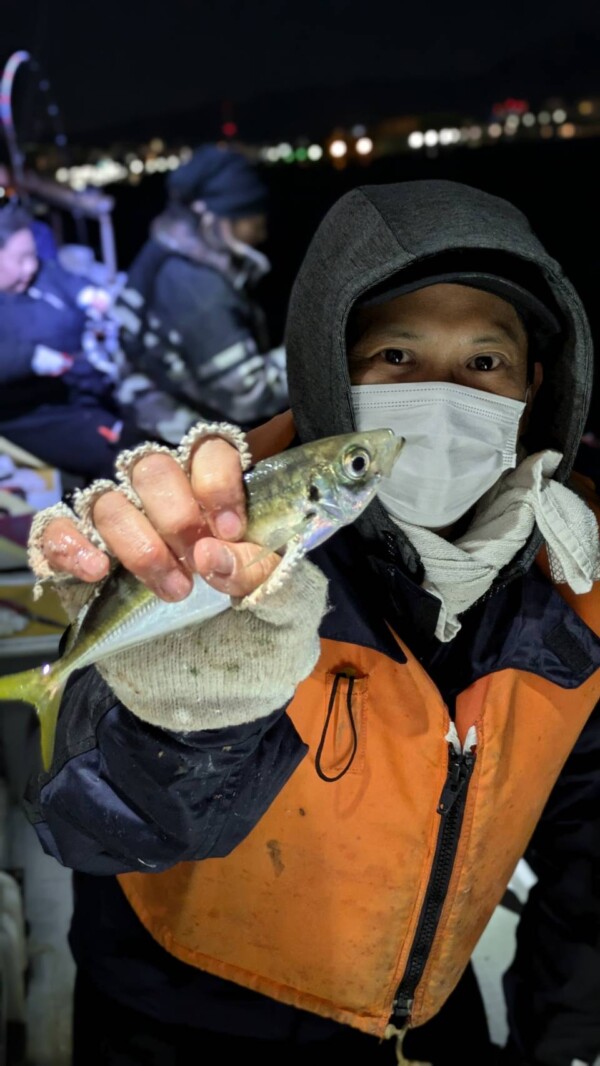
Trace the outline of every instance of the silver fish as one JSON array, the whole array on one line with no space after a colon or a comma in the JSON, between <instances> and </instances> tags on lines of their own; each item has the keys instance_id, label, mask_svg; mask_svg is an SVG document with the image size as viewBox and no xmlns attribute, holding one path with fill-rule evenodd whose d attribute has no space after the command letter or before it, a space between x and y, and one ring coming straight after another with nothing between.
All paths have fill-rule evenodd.
<instances>
[{"instance_id":1,"label":"silver fish","mask_svg":"<svg viewBox=\"0 0 600 1066\"><path fill-rule=\"evenodd\" d=\"M380 429L330 437L302 445L259 462L244 477L248 519L246 539L263 547L265 552L278 551L283 555L281 566L286 567L329 538L336 530L354 521L373 498L382 477L389 475L405 441L390 430ZM0 678L0 700L19 700L35 706L40 724L42 760L47 769L51 761L60 700L70 673L151 639L201 623L230 607L230 598L207 584L199 575L195 575L191 592L184 600L174 603L164 602L122 566L117 566L98 586L70 628L63 656L54 662Z\"/></svg>"}]
</instances>

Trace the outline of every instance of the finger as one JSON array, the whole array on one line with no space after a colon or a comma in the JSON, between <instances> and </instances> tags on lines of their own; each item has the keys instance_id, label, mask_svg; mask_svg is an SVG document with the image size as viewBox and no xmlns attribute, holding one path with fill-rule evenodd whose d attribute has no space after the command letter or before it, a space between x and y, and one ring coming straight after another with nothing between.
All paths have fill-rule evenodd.
<instances>
[{"instance_id":1,"label":"finger","mask_svg":"<svg viewBox=\"0 0 600 1066\"><path fill-rule=\"evenodd\" d=\"M246 527L246 501L239 453L233 446L223 439L209 437L201 440L193 455L190 474L192 490L202 509L211 531L216 537L226 540L238 540L242 537Z\"/></svg>"},{"instance_id":2,"label":"finger","mask_svg":"<svg viewBox=\"0 0 600 1066\"><path fill-rule=\"evenodd\" d=\"M264 550L257 545L249 542L233 543L207 537L199 541L194 550L194 560L197 571L211 586L234 597L243 597L250 593L267 579L281 561L280 556L274 553L264 554Z\"/></svg>"},{"instance_id":3,"label":"finger","mask_svg":"<svg viewBox=\"0 0 600 1066\"><path fill-rule=\"evenodd\" d=\"M94 524L110 550L126 569L132 573L162 599L173 602L182 599L191 591L192 579L179 565L168 546L162 539L149 520L135 505L120 492L106 492L93 503L92 514Z\"/></svg>"},{"instance_id":4,"label":"finger","mask_svg":"<svg viewBox=\"0 0 600 1066\"><path fill-rule=\"evenodd\" d=\"M131 482L143 505L146 516L160 537L169 547L175 558L193 569L193 546L200 537L208 531L205 519L198 502L194 497L189 479L176 461L165 453L156 452L146 455L137 462L131 471Z\"/></svg>"},{"instance_id":5,"label":"finger","mask_svg":"<svg viewBox=\"0 0 600 1066\"><path fill-rule=\"evenodd\" d=\"M56 518L48 524L42 536L41 546L43 554L50 567L57 572L70 574L79 579L88 582L94 582L103 578L108 572L110 563L107 555L95 546L79 531L74 523L67 518Z\"/></svg>"}]
</instances>

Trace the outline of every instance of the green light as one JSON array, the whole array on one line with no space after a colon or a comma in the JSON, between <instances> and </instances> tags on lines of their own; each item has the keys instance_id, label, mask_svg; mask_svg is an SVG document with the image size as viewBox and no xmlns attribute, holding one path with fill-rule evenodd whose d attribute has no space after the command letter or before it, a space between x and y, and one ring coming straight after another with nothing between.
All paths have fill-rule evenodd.
<instances>
[{"instance_id":1,"label":"green light","mask_svg":"<svg viewBox=\"0 0 600 1066\"><path fill-rule=\"evenodd\" d=\"M298 147L295 152L295 157L298 162L305 162L307 159L307 150L303 147Z\"/></svg>"}]
</instances>

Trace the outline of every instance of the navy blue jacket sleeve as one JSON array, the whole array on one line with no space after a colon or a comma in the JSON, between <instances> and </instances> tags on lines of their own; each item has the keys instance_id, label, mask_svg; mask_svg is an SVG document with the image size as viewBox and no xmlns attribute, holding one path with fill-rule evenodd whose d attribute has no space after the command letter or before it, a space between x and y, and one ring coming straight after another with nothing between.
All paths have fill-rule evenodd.
<instances>
[{"instance_id":1,"label":"navy blue jacket sleeve","mask_svg":"<svg viewBox=\"0 0 600 1066\"><path fill-rule=\"evenodd\" d=\"M166 731L144 723L121 705L93 666L72 677L62 702L52 767L48 773L41 773L30 780L25 799L26 809L45 851L67 867L95 874L111 874L132 871L165 869L180 861L222 856L231 851L252 829L307 752L284 709L247 725L183 734Z\"/></svg>"}]
</instances>

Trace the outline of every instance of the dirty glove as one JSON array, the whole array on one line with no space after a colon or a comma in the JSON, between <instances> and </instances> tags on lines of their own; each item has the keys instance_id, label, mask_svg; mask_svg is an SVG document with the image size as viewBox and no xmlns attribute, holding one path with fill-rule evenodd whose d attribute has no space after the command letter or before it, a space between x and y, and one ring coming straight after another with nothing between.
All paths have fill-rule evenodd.
<instances>
[{"instance_id":1,"label":"dirty glove","mask_svg":"<svg viewBox=\"0 0 600 1066\"><path fill-rule=\"evenodd\" d=\"M312 671L319 654L318 627L326 606L327 581L321 571L305 558L291 568L279 566L263 585L241 601L235 601L220 615L204 623L162 637L158 648L155 640L101 660L96 667L118 697L136 716L154 725L176 731L212 729L256 720L285 705L293 696L296 686ZM119 490L134 502L138 499L129 481L129 472L140 455L156 450L169 451L186 470L193 446L203 435L219 435L238 447L243 465L249 465L244 437L238 429L221 424L198 424L174 451L152 443L121 455L118 465ZM47 523L65 512L64 503L36 515L30 536L30 565L38 577L48 578L48 569L39 546ZM101 481L80 493L74 504L79 528L90 537L90 509L100 493L116 489L113 482ZM55 586L67 611L77 611L90 586L66 581L56 575Z\"/></svg>"}]
</instances>

